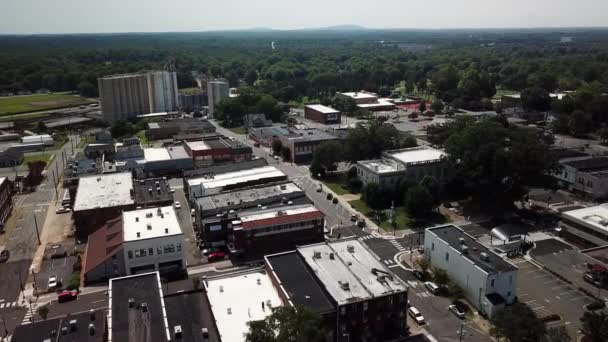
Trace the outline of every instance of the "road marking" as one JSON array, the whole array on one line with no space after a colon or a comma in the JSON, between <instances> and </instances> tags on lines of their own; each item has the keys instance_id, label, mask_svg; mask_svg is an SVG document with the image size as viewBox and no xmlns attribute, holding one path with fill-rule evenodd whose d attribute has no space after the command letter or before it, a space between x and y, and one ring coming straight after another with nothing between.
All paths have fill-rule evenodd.
<instances>
[{"instance_id":1,"label":"road marking","mask_svg":"<svg viewBox=\"0 0 608 342\"><path fill-rule=\"evenodd\" d=\"M401 266L397 264L395 265L387 266L390 268L399 267Z\"/></svg>"},{"instance_id":2,"label":"road marking","mask_svg":"<svg viewBox=\"0 0 608 342\"><path fill-rule=\"evenodd\" d=\"M588 297L584 296L578 296L580 297L575 297L571 299L570 300L570 301L574 301L582 299L586 299Z\"/></svg>"}]
</instances>

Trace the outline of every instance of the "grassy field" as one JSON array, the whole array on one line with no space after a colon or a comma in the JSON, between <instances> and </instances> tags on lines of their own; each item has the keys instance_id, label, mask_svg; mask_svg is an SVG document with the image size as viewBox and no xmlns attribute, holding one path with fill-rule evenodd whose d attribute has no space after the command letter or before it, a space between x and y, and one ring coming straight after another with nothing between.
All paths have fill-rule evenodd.
<instances>
[{"instance_id":1,"label":"grassy field","mask_svg":"<svg viewBox=\"0 0 608 342\"><path fill-rule=\"evenodd\" d=\"M340 173L326 178L321 181L325 186L329 187L332 191L339 195L349 194L350 190L347 187L347 177L346 173Z\"/></svg>"},{"instance_id":2,"label":"grassy field","mask_svg":"<svg viewBox=\"0 0 608 342\"><path fill-rule=\"evenodd\" d=\"M229 128L227 128L231 131L236 134L245 135L247 134L247 129L241 126L237 127Z\"/></svg>"},{"instance_id":3,"label":"grassy field","mask_svg":"<svg viewBox=\"0 0 608 342\"><path fill-rule=\"evenodd\" d=\"M203 90L197 87L192 87L194 88L187 88L179 89L179 93L181 94L188 95L196 95L201 93L202 91Z\"/></svg>"},{"instance_id":4,"label":"grassy field","mask_svg":"<svg viewBox=\"0 0 608 342\"><path fill-rule=\"evenodd\" d=\"M13 114L33 112L54 109L81 105L93 103L93 101L68 93L54 93L52 94L46 94L22 96L18 96L4 97L0 98L0 116Z\"/></svg>"},{"instance_id":5,"label":"grassy field","mask_svg":"<svg viewBox=\"0 0 608 342\"><path fill-rule=\"evenodd\" d=\"M373 210L367 206L365 202L361 200L347 202L355 209L363 214L368 218L373 221L385 231L392 231L392 226L390 222L390 215L381 215L380 220L373 214ZM410 219L405 212L404 207L395 207L396 212L397 230L409 228Z\"/></svg>"},{"instance_id":6,"label":"grassy field","mask_svg":"<svg viewBox=\"0 0 608 342\"><path fill-rule=\"evenodd\" d=\"M21 119L21 120L34 119L44 119L49 117L51 116L47 113L33 113L29 114L25 113L27 114L4 115L0 114L0 122L13 121Z\"/></svg>"},{"instance_id":7,"label":"grassy field","mask_svg":"<svg viewBox=\"0 0 608 342\"><path fill-rule=\"evenodd\" d=\"M50 158L54 156L53 154L49 153L35 153L31 154L26 154L24 157L23 164L27 165L29 162L40 161L46 161L48 165L50 162Z\"/></svg>"}]
</instances>

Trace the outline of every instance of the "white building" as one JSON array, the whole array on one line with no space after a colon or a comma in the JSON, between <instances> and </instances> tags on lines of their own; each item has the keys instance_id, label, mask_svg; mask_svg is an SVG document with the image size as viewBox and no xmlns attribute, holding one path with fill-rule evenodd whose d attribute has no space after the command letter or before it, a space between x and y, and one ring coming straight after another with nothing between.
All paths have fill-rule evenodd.
<instances>
[{"instance_id":1,"label":"white building","mask_svg":"<svg viewBox=\"0 0 608 342\"><path fill-rule=\"evenodd\" d=\"M388 186L396 185L399 179L406 176L414 180L418 181L428 175L433 177L438 180L446 179L447 173L445 160L447 156L443 151L426 146L417 147L388 151L384 152L381 159L373 160L366 160L358 161L356 166L359 179L366 185L372 183L376 183Z\"/></svg>"},{"instance_id":2,"label":"white building","mask_svg":"<svg viewBox=\"0 0 608 342\"><path fill-rule=\"evenodd\" d=\"M123 249L127 275L157 271L163 272L183 270L184 266L184 237L173 206L153 208L124 212L122 216L123 222Z\"/></svg>"},{"instance_id":3,"label":"white building","mask_svg":"<svg viewBox=\"0 0 608 342\"><path fill-rule=\"evenodd\" d=\"M425 255L433 266L445 270L451 279L463 289L466 299L479 310L490 317L503 307L514 302L516 295L518 268L490 250L460 228L452 225L447 225L426 229L424 243Z\"/></svg>"},{"instance_id":4,"label":"white building","mask_svg":"<svg viewBox=\"0 0 608 342\"><path fill-rule=\"evenodd\" d=\"M21 143L26 145L31 144L42 144L46 146L53 146L54 144L54 140L51 136L47 134L42 134L44 135L39 135L25 136L21 138Z\"/></svg>"},{"instance_id":5,"label":"white building","mask_svg":"<svg viewBox=\"0 0 608 342\"><path fill-rule=\"evenodd\" d=\"M229 98L229 83L225 80L219 79L209 81L207 85L208 101L208 109L209 107L208 115L208 119L214 119L214 114L215 108L220 101L225 98Z\"/></svg>"},{"instance_id":6,"label":"white building","mask_svg":"<svg viewBox=\"0 0 608 342\"><path fill-rule=\"evenodd\" d=\"M172 112L178 108L178 89L176 72L160 71L156 71L147 73L148 84L148 88L150 103L150 113Z\"/></svg>"},{"instance_id":7,"label":"white building","mask_svg":"<svg viewBox=\"0 0 608 342\"><path fill-rule=\"evenodd\" d=\"M282 301L270 278L264 270L255 270L228 276L222 276L205 279L204 284L217 328L222 342L240 342L245 341L244 334L249 331L248 322L262 320L272 313L272 309L283 305Z\"/></svg>"},{"instance_id":8,"label":"white building","mask_svg":"<svg viewBox=\"0 0 608 342\"><path fill-rule=\"evenodd\" d=\"M601 205L585 208L568 211L562 213L562 220L560 223L561 230L560 235L581 245L592 247L600 246L608 244L608 204L601 204Z\"/></svg>"}]
</instances>

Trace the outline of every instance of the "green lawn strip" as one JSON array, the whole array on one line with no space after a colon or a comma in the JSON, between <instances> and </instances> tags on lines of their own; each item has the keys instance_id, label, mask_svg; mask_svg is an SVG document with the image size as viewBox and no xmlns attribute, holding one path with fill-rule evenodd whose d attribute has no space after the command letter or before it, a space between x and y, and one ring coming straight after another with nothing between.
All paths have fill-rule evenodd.
<instances>
[{"instance_id":1,"label":"green lawn strip","mask_svg":"<svg viewBox=\"0 0 608 342\"><path fill-rule=\"evenodd\" d=\"M247 129L241 126L237 127L227 128L231 131L236 134L242 135L246 135L247 133Z\"/></svg>"},{"instance_id":2,"label":"green lawn strip","mask_svg":"<svg viewBox=\"0 0 608 342\"><path fill-rule=\"evenodd\" d=\"M47 113L34 113L32 114L20 114L3 116L2 117L0 113L0 122L24 120L43 119L51 116Z\"/></svg>"},{"instance_id":3,"label":"green lawn strip","mask_svg":"<svg viewBox=\"0 0 608 342\"><path fill-rule=\"evenodd\" d=\"M0 116L22 113L26 113L70 107L94 103L94 101L80 97L70 93L54 93L52 94L47 94L23 96L16 96L0 98Z\"/></svg>"},{"instance_id":4,"label":"green lawn strip","mask_svg":"<svg viewBox=\"0 0 608 342\"><path fill-rule=\"evenodd\" d=\"M140 140L141 145L143 146L147 146L150 142L146 134L146 130L142 130L138 132L137 131L136 135Z\"/></svg>"},{"instance_id":5,"label":"green lawn strip","mask_svg":"<svg viewBox=\"0 0 608 342\"><path fill-rule=\"evenodd\" d=\"M329 188L338 195L345 195L351 193L347 187L347 183L346 174L341 173L336 175L330 176L322 180L322 183Z\"/></svg>"},{"instance_id":6,"label":"green lawn strip","mask_svg":"<svg viewBox=\"0 0 608 342\"><path fill-rule=\"evenodd\" d=\"M383 230L387 231L391 231L393 229L390 220L390 216L388 215L380 222L377 221L372 209L368 207L366 203L362 200L354 200L354 201L347 202L355 209L380 226ZM396 212L397 230L405 229L409 228L410 220L405 211L403 207L395 207Z\"/></svg>"},{"instance_id":7,"label":"green lawn strip","mask_svg":"<svg viewBox=\"0 0 608 342\"><path fill-rule=\"evenodd\" d=\"M33 154L28 154L24 155L23 164L27 164L26 165L30 162L40 161L44 161L47 162L47 165L50 164L51 159L54 155L55 154L47 153L37 153Z\"/></svg>"}]
</instances>

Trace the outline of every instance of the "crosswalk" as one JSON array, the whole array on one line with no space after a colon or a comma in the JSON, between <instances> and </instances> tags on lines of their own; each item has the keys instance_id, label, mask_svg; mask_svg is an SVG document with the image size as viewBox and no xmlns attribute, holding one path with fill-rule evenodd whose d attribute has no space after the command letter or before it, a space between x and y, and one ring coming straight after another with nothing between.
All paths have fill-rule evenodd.
<instances>
[{"instance_id":1,"label":"crosswalk","mask_svg":"<svg viewBox=\"0 0 608 342\"><path fill-rule=\"evenodd\" d=\"M371 235L366 235L358 238L361 240L367 240L374 239L375 237Z\"/></svg>"},{"instance_id":2,"label":"crosswalk","mask_svg":"<svg viewBox=\"0 0 608 342\"><path fill-rule=\"evenodd\" d=\"M388 266L394 265L396 264L394 260L387 259L382 261L382 262Z\"/></svg>"},{"instance_id":3,"label":"crosswalk","mask_svg":"<svg viewBox=\"0 0 608 342\"><path fill-rule=\"evenodd\" d=\"M38 306L37 303L32 303L31 305L27 307L27 312L26 312L22 322L22 325L31 323L31 320L32 318L35 314Z\"/></svg>"},{"instance_id":4,"label":"crosswalk","mask_svg":"<svg viewBox=\"0 0 608 342\"><path fill-rule=\"evenodd\" d=\"M402 252L406 250L397 240L393 239L394 240L390 240L390 242L394 247L398 249L399 252Z\"/></svg>"},{"instance_id":5,"label":"crosswalk","mask_svg":"<svg viewBox=\"0 0 608 342\"><path fill-rule=\"evenodd\" d=\"M8 335L5 337L0 338L0 342L10 342L12 339L12 334Z\"/></svg>"},{"instance_id":6,"label":"crosswalk","mask_svg":"<svg viewBox=\"0 0 608 342\"><path fill-rule=\"evenodd\" d=\"M17 301L12 301L14 302L4 302L0 303L0 309L16 307L18 305Z\"/></svg>"}]
</instances>

